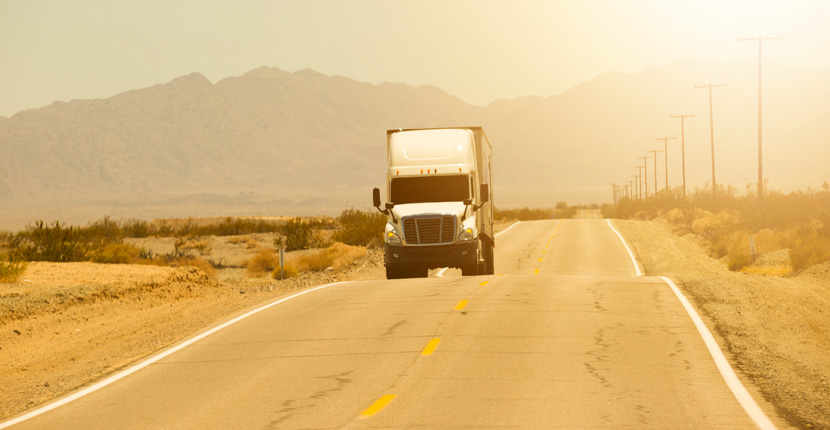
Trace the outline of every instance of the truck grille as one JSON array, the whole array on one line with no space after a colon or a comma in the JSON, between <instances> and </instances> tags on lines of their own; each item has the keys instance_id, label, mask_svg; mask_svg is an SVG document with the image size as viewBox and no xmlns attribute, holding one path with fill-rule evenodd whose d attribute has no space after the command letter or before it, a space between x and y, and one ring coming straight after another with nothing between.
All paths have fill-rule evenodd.
<instances>
[{"instance_id":1,"label":"truck grille","mask_svg":"<svg viewBox=\"0 0 830 430\"><path fill-rule=\"evenodd\" d=\"M423 217L411 217L403 219L404 234L406 242L410 245L427 244L441 244L452 243L455 238L455 230L456 224L454 216L425 216Z\"/></svg>"}]
</instances>

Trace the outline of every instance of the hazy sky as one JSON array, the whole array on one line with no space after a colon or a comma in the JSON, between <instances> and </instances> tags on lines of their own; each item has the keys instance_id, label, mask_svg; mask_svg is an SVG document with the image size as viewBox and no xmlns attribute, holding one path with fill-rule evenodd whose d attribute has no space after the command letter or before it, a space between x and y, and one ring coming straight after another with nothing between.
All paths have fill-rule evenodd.
<instances>
[{"instance_id":1,"label":"hazy sky","mask_svg":"<svg viewBox=\"0 0 830 430\"><path fill-rule=\"evenodd\" d=\"M214 82L265 65L292 71L306 68L377 84L385 81L435 85L473 104L486 105L495 99L555 94L606 71L634 72L648 65L662 65L678 58L691 58L730 61L757 57L756 43L735 41L738 36L783 35L785 40L765 44L765 58L807 68L830 68L830 1L693 0L453 1L393 1L387 0L339 1L170 1L0 0L0 116L9 116L21 110L43 106L57 100L109 97L121 92L165 82L194 71L202 73Z\"/></svg>"}]
</instances>

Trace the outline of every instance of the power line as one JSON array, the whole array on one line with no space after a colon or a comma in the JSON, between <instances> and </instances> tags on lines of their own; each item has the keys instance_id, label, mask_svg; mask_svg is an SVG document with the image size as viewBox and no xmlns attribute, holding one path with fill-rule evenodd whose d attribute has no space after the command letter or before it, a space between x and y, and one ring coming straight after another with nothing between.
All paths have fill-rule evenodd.
<instances>
[{"instance_id":1,"label":"power line","mask_svg":"<svg viewBox=\"0 0 830 430\"><path fill-rule=\"evenodd\" d=\"M738 38L737 41L757 41L759 49L758 66L758 180L757 189L759 201L763 199L764 191L763 179L762 134L762 50L763 42L769 40L782 40L784 36L770 37L757 36L759 37L743 38Z\"/></svg>"}]
</instances>

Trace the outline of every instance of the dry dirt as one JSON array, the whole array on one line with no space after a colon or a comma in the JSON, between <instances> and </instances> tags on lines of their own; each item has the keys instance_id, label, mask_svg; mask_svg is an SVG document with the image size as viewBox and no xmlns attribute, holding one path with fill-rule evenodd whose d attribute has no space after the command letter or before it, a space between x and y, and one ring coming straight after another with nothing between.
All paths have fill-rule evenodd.
<instances>
[{"instance_id":1,"label":"dry dirt","mask_svg":"<svg viewBox=\"0 0 830 430\"><path fill-rule=\"evenodd\" d=\"M614 221L632 247L647 275L662 275L674 279L714 331L731 364L757 387L766 400L775 407L781 416L796 428L830 428L830 317L830 263L816 266L796 276L786 277L767 276L729 271L724 263L708 256L691 235L680 237L673 235L670 224L657 221ZM759 260L763 263L778 262L786 258L786 252L777 251Z\"/></svg>"}]
</instances>

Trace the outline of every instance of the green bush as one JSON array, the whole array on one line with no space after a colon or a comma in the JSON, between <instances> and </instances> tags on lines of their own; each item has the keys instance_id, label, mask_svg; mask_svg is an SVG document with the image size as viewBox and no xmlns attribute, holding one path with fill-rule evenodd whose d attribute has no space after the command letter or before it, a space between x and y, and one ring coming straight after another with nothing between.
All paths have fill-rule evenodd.
<instances>
[{"instance_id":1,"label":"green bush","mask_svg":"<svg viewBox=\"0 0 830 430\"><path fill-rule=\"evenodd\" d=\"M362 246L377 245L381 243L387 219L385 214L377 212L367 212L354 209L350 209L342 212L337 219L337 228L331 238L336 242L340 242L347 245L358 246Z\"/></svg>"}]
</instances>

